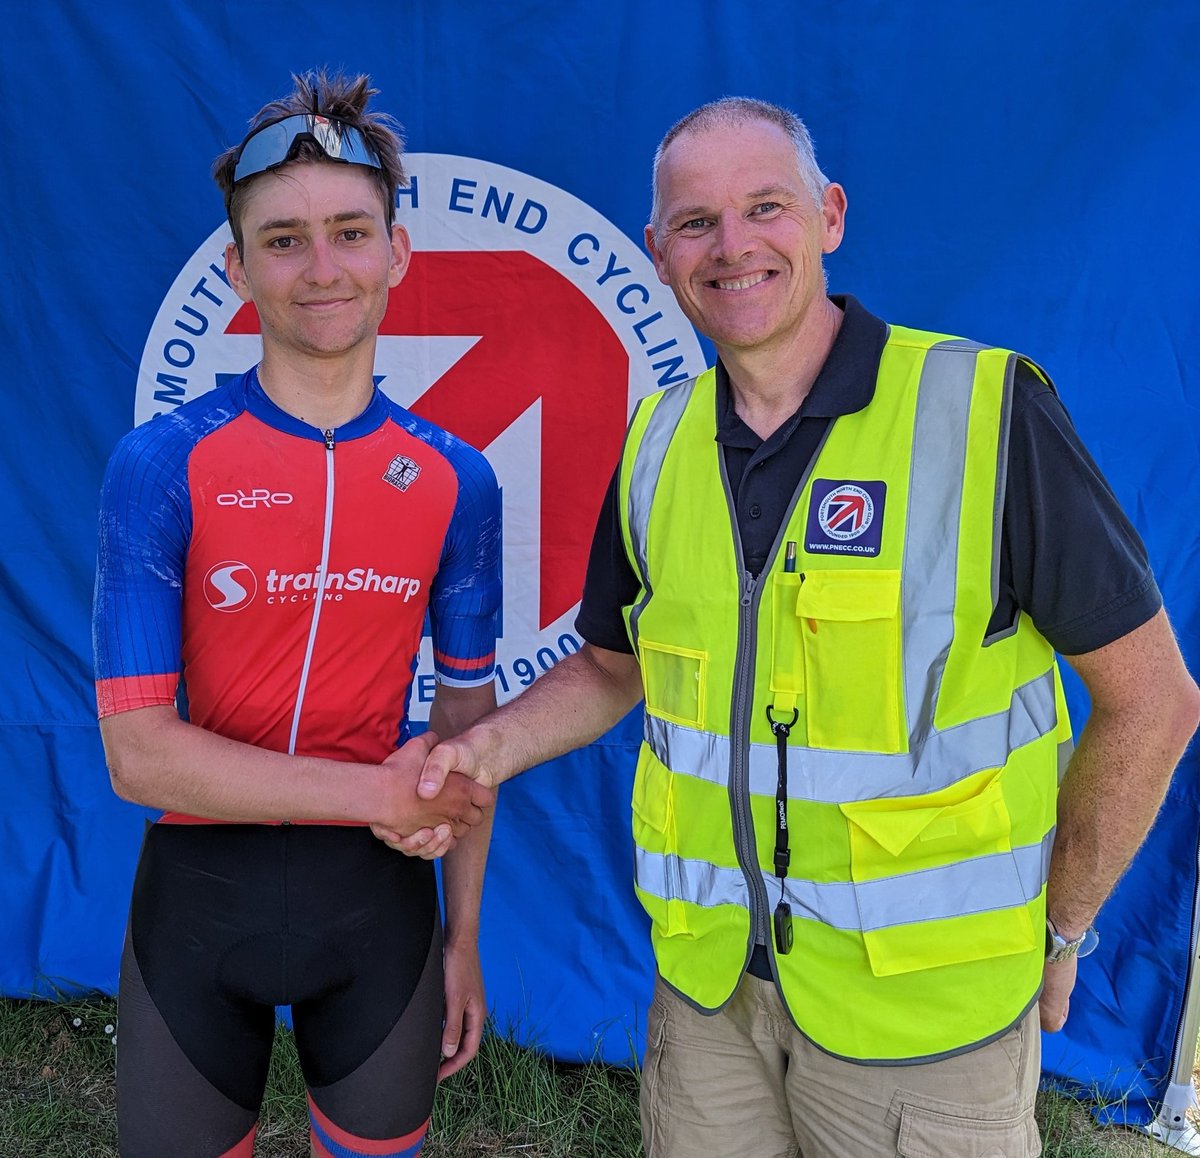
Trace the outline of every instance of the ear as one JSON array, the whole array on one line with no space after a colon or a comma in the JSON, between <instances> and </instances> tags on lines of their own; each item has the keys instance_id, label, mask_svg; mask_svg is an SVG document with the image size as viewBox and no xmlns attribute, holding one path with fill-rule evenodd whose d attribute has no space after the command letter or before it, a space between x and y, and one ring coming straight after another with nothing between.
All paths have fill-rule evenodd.
<instances>
[{"instance_id":1,"label":"ear","mask_svg":"<svg viewBox=\"0 0 1200 1158\"><path fill-rule=\"evenodd\" d=\"M848 204L844 188L836 183L830 183L826 188L823 196L822 213L824 222L822 252L827 254L835 251L842 241Z\"/></svg>"},{"instance_id":2,"label":"ear","mask_svg":"<svg viewBox=\"0 0 1200 1158\"><path fill-rule=\"evenodd\" d=\"M656 239L653 225L647 224L644 231L644 238L645 246L653 261L659 281L666 285L670 284L666 269L666 261L665 256L659 246Z\"/></svg>"},{"instance_id":3,"label":"ear","mask_svg":"<svg viewBox=\"0 0 1200 1158\"><path fill-rule=\"evenodd\" d=\"M410 262L412 250L409 236L406 229L398 223L392 226L391 245L392 259L388 277L388 284L390 288L396 287L404 277Z\"/></svg>"},{"instance_id":4,"label":"ear","mask_svg":"<svg viewBox=\"0 0 1200 1158\"><path fill-rule=\"evenodd\" d=\"M230 241L225 250L225 268L229 283L240 298L245 302L253 302L253 294L246 275L244 263L235 243Z\"/></svg>"}]
</instances>

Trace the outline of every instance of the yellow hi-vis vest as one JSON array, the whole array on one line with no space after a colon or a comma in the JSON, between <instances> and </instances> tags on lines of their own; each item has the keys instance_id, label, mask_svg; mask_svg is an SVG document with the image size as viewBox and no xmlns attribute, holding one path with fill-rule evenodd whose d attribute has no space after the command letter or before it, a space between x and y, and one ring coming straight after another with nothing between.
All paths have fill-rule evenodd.
<instances>
[{"instance_id":1,"label":"yellow hi-vis vest","mask_svg":"<svg viewBox=\"0 0 1200 1158\"><path fill-rule=\"evenodd\" d=\"M632 420L619 473L622 533L642 590L625 618L641 667L647 712L633 799L637 894L650 916L658 969L666 982L700 1009L719 1010L735 991L756 940L766 940L787 1008L799 1029L828 1053L866 1062L926 1060L972 1048L1006 1032L1030 1006L1041 984L1045 898L1060 762L1070 749L1070 730L1053 651L1023 612L1012 631L985 639L995 602L1012 377L1018 355L943 336L890 327L873 399L864 410L837 418L794 496L763 572L755 581L744 569L716 427L714 371L643 400ZM776 835L777 750L767 707L786 721L799 714L788 741L787 819L792 857L782 894L791 907L795 947L779 954L770 923L781 888L772 866ZM795 571L784 570L787 543L797 544Z\"/></svg>"}]
</instances>

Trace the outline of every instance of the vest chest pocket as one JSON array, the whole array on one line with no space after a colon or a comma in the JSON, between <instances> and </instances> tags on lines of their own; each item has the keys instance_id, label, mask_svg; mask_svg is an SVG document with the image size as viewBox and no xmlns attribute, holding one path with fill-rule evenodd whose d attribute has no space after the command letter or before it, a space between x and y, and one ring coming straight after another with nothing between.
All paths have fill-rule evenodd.
<instances>
[{"instance_id":1,"label":"vest chest pocket","mask_svg":"<svg viewBox=\"0 0 1200 1158\"><path fill-rule=\"evenodd\" d=\"M811 570L797 588L792 628L798 635L803 658L805 703L808 745L819 748L893 753L905 750L901 689L900 572L895 570ZM777 623L777 633L787 630L787 623Z\"/></svg>"},{"instance_id":2,"label":"vest chest pocket","mask_svg":"<svg viewBox=\"0 0 1200 1158\"><path fill-rule=\"evenodd\" d=\"M772 707L780 714L786 715L795 708L804 692L804 655L800 632L800 622L796 609L802 577L797 573L779 572L773 575L771 596L773 621L772 656L769 680Z\"/></svg>"},{"instance_id":3,"label":"vest chest pocket","mask_svg":"<svg viewBox=\"0 0 1200 1158\"><path fill-rule=\"evenodd\" d=\"M707 655L700 651L653 642L642 637L639 641L639 655L646 709L653 714L669 721L691 727L702 727Z\"/></svg>"}]
</instances>

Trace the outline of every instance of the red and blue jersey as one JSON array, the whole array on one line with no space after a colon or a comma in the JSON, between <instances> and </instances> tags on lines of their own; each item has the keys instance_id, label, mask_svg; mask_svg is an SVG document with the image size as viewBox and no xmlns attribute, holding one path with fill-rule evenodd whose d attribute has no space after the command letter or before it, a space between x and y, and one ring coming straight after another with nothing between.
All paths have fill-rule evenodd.
<instances>
[{"instance_id":1,"label":"red and blue jersey","mask_svg":"<svg viewBox=\"0 0 1200 1158\"><path fill-rule=\"evenodd\" d=\"M365 411L345 425L324 433L283 412L267 397L253 371L126 434L110 459L101 495L100 544L93 626L99 715L176 702L182 677L190 721L218 734L270 750L378 764L406 737L407 706L427 610L438 681L466 688L492 680L500 599L500 503L495 475L479 451L392 402L377 389Z\"/></svg>"}]
</instances>

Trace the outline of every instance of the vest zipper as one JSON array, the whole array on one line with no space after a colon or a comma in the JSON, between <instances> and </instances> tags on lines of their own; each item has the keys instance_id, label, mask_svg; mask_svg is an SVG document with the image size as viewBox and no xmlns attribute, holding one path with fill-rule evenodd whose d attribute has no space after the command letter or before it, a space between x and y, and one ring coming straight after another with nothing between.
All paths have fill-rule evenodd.
<instances>
[{"instance_id":1,"label":"vest zipper","mask_svg":"<svg viewBox=\"0 0 1200 1158\"><path fill-rule=\"evenodd\" d=\"M288 754L295 754L299 725L310 672L324 596L329 559L334 497L334 435L331 429L323 431L325 448L326 482L325 505L321 556L317 574L317 584L312 615L305 654L300 675L288 745Z\"/></svg>"},{"instance_id":2,"label":"vest zipper","mask_svg":"<svg viewBox=\"0 0 1200 1158\"><path fill-rule=\"evenodd\" d=\"M770 945L767 918L769 903L758 863L755 836L749 810L749 742L751 714L753 710L757 612L760 592L758 579L743 569L738 618L738 639L734 670L731 722L731 762L729 786L735 850L747 884L750 898L751 938L747 948L747 962L756 944ZM741 554L740 541L738 547L739 563Z\"/></svg>"}]
</instances>

